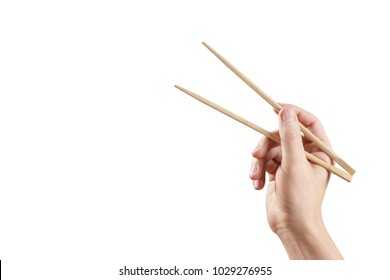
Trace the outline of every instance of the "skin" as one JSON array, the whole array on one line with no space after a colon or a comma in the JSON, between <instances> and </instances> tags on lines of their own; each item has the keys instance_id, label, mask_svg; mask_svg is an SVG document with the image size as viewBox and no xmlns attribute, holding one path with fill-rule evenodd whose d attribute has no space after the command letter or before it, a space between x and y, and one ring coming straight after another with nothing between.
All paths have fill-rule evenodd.
<instances>
[{"instance_id":1,"label":"skin","mask_svg":"<svg viewBox=\"0 0 390 280\"><path fill-rule=\"evenodd\" d=\"M326 144L331 145L319 120L312 114L296 106L284 104L279 104L283 107L279 114L279 131L273 132L281 138L280 145L267 138L262 138L252 154L253 159L250 177L253 181L253 185L256 190L264 189L266 172L268 176L268 183L266 199L266 212L270 228L275 232L282 242L290 259L343 259L343 258L326 229L322 217L321 207L329 180L330 176L329 172L323 168L308 161L304 153L305 150L327 162L332 163L331 159L315 145L301 135L298 120Z\"/></svg>"}]
</instances>

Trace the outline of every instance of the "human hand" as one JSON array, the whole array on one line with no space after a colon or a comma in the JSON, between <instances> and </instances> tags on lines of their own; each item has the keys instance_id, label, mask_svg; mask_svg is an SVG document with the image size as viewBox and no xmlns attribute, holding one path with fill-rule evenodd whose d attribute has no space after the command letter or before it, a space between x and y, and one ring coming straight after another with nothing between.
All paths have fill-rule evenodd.
<instances>
[{"instance_id":1,"label":"human hand","mask_svg":"<svg viewBox=\"0 0 390 280\"><path fill-rule=\"evenodd\" d=\"M307 161L304 150L331 164L331 159L314 144L301 135L298 120L327 145L331 145L320 122L315 116L296 106L281 104L283 108L279 113L280 125L280 130L274 134L279 134L281 141L280 145L267 138L262 139L252 154L254 158L250 176L253 181L255 189L260 190L265 186L265 173L269 173L269 181L267 190L266 207L267 217L270 227L281 239L290 257L295 259L332 258L342 258L326 230L322 218L321 207L330 175L326 169Z\"/></svg>"}]
</instances>

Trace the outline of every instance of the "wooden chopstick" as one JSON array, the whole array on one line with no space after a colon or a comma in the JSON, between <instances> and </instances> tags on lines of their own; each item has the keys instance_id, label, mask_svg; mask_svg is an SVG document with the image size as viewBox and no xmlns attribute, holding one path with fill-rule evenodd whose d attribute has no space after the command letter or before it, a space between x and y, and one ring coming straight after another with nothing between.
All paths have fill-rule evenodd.
<instances>
[{"instance_id":1,"label":"wooden chopstick","mask_svg":"<svg viewBox=\"0 0 390 280\"><path fill-rule=\"evenodd\" d=\"M233 119L245 125L262 134L275 142L280 143L280 138L274 135L270 132L266 130L228 110L189 90L175 84L175 87L185 93L203 103ZM324 168L330 172L347 181L350 182L352 178L352 175L328 163L327 163L311 154L305 151L307 159L312 162Z\"/></svg>"},{"instance_id":2,"label":"wooden chopstick","mask_svg":"<svg viewBox=\"0 0 390 280\"><path fill-rule=\"evenodd\" d=\"M203 45L209 50L224 64L243 81L257 93L266 101L277 111L279 112L282 107L257 86L256 84L247 77L239 70L221 55L215 50L206 43L202 42ZM315 135L303 125L300 122L300 128L304 135L319 147L323 151L330 157L332 158L351 175L355 173L354 169L340 157L329 147L324 143Z\"/></svg>"}]
</instances>

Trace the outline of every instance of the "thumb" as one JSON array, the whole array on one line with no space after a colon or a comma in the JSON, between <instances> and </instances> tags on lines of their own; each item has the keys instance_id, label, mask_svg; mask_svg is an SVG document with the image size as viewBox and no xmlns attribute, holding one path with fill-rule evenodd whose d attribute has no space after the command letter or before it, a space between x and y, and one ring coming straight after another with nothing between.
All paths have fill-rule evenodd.
<instances>
[{"instance_id":1,"label":"thumb","mask_svg":"<svg viewBox=\"0 0 390 280\"><path fill-rule=\"evenodd\" d=\"M300 130L299 124L296 113L292 108L285 107L281 109L279 114L280 118L280 132L282 155L282 165L285 167L291 167L296 166L303 162L306 158L304 151L302 140L302 136Z\"/></svg>"}]
</instances>

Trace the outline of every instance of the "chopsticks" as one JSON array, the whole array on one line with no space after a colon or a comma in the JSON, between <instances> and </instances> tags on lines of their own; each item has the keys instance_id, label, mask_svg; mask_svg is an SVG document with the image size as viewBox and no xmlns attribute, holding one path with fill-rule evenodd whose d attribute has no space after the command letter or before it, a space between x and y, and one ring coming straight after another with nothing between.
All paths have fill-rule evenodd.
<instances>
[{"instance_id":1,"label":"chopsticks","mask_svg":"<svg viewBox=\"0 0 390 280\"><path fill-rule=\"evenodd\" d=\"M330 172L347 181L350 182L355 171L355 170L342 159L331 149L327 146L304 126L300 123L300 127L305 136L318 146L324 152L342 166L347 172L344 171L330 164L325 162L309 153L305 152L308 160L324 168ZM174 86L180 90L201 102L209 106L222 113L262 134L275 142L280 143L280 138L279 138L266 130L235 114L224 108L180 86L176 85ZM214 55L242 80L264 99L278 112L282 107L265 93L240 71L206 43L202 41L202 44L208 48Z\"/></svg>"},{"instance_id":2,"label":"chopsticks","mask_svg":"<svg viewBox=\"0 0 390 280\"><path fill-rule=\"evenodd\" d=\"M175 87L185 93L201 102L222 113L262 134L266 137L274 141L275 142L280 143L280 138L274 135L270 132L251 122L226 109L210 101L203 97L180 86L175 85ZM330 172L347 181L350 182L352 178L352 175L322 160L305 151L307 159L316 164L324 168Z\"/></svg>"},{"instance_id":3,"label":"chopsticks","mask_svg":"<svg viewBox=\"0 0 390 280\"><path fill-rule=\"evenodd\" d=\"M202 42L203 45L208 49L224 64L243 81L257 93L266 101L278 112L283 108L263 91L253 82L234 66L221 55L206 43ZM300 123L300 128L303 133L308 139L314 143L324 152L330 157L332 158L349 173L352 175L355 173L355 170L340 157L330 148L326 145L316 136L313 133Z\"/></svg>"}]
</instances>

